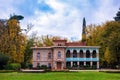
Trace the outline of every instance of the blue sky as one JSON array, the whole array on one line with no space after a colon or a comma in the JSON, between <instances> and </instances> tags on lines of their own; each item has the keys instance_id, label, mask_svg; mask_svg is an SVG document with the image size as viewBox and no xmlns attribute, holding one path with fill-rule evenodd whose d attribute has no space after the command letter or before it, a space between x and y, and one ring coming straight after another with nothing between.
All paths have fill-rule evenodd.
<instances>
[{"instance_id":1,"label":"blue sky","mask_svg":"<svg viewBox=\"0 0 120 80\"><path fill-rule=\"evenodd\" d=\"M34 26L30 32L28 33L30 34L33 32L37 32L37 33L39 36L44 35L50 35L57 36L66 37L72 40L77 40L81 39L82 24L83 16L84 18L85 16L87 25L94 24L101 24L106 21L113 20L113 18L116 14L118 10L120 7L120 0L0 0L0 14L1 12L0 18L2 19L9 18L10 14L17 14L22 15L24 16L24 20L21 21L21 26L22 28L26 28L26 26L28 23L32 23Z\"/></svg>"}]
</instances>

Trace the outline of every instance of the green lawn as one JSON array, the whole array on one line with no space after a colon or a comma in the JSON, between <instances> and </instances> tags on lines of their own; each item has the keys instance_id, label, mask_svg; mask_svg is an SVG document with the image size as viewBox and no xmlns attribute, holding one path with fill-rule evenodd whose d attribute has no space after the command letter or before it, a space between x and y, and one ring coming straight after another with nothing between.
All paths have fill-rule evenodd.
<instances>
[{"instance_id":1,"label":"green lawn","mask_svg":"<svg viewBox=\"0 0 120 80\"><path fill-rule=\"evenodd\" d=\"M120 74L118 73L111 73L97 72L55 72L41 73L22 73L12 72L10 73L0 73L0 80L120 80Z\"/></svg>"}]
</instances>

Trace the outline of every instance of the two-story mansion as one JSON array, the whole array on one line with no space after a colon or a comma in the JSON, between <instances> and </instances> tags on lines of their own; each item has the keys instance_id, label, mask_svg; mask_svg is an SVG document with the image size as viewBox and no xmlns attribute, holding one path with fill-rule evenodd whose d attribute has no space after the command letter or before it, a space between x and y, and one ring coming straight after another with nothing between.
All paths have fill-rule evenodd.
<instances>
[{"instance_id":1,"label":"two-story mansion","mask_svg":"<svg viewBox=\"0 0 120 80\"><path fill-rule=\"evenodd\" d=\"M33 67L36 68L37 66L46 65L48 66L46 67L50 67L53 70L62 70L68 68L80 68L84 66L93 67L93 66L97 68L99 68L99 48L101 47L97 46L86 46L84 39L86 35L85 30L86 26L86 22L84 17L83 22L82 39L83 40L80 44L80 42L68 42L65 40L53 40L53 46L47 47L38 47L36 46L32 47L33 51Z\"/></svg>"},{"instance_id":2,"label":"two-story mansion","mask_svg":"<svg viewBox=\"0 0 120 80\"><path fill-rule=\"evenodd\" d=\"M88 67L96 66L96 68L99 68L99 46L85 46L85 43L79 43L71 42L73 43L68 42L68 44L66 40L55 40L53 41L54 45L55 46L47 47L36 47L38 46L32 47L33 51L33 67L36 68L37 66L46 65L52 69L53 70L62 70L66 68L78 67L79 68L83 66L90 66Z\"/></svg>"}]
</instances>

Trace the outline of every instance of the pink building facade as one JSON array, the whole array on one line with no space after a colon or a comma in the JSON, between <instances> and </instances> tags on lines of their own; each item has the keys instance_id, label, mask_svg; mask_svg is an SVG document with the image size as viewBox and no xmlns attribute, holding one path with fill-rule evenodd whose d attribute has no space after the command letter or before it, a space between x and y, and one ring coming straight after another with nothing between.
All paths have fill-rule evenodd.
<instances>
[{"instance_id":1,"label":"pink building facade","mask_svg":"<svg viewBox=\"0 0 120 80\"><path fill-rule=\"evenodd\" d=\"M91 67L99 68L99 48L101 47L97 46L86 46L85 43L80 43L70 42L72 43L65 41L67 40L55 40L53 41L54 45L50 47L36 47L38 46L32 47L33 51L33 68L37 68L39 66L45 65L52 70L63 70L68 68L75 69L83 69L84 66Z\"/></svg>"}]
</instances>

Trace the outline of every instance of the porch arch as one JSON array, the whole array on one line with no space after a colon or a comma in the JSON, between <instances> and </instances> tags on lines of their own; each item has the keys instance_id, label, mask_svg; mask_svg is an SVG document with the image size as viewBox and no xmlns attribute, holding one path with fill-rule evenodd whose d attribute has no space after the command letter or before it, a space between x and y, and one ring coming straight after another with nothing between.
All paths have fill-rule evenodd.
<instances>
[{"instance_id":1,"label":"porch arch","mask_svg":"<svg viewBox=\"0 0 120 80\"><path fill-rule=\"evenodd\" d=\"M86 58L90 58L90 51L88 49L86 52Z\"/></svg>"}]
</instances>

